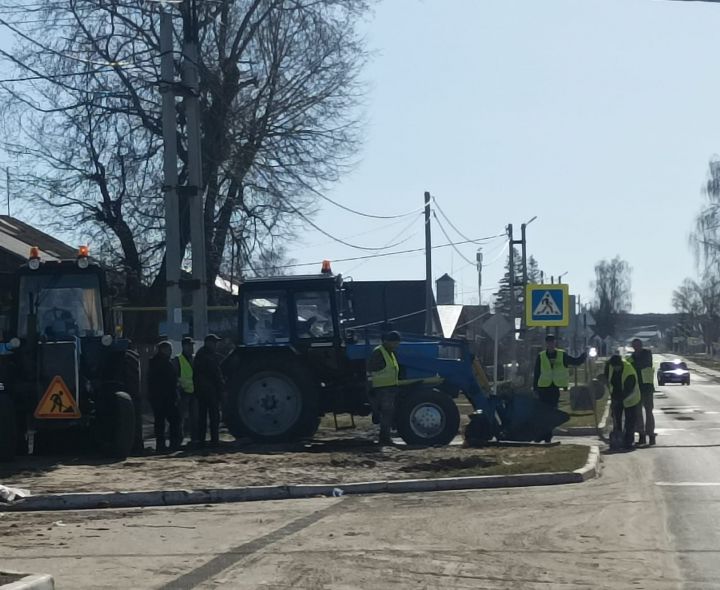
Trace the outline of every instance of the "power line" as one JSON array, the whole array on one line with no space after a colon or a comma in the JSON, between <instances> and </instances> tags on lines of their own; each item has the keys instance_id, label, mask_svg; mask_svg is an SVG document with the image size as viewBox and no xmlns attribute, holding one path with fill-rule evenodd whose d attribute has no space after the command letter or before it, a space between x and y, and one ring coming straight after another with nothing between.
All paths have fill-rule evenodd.
<instances>
[{"instance_id":1,"label":"power line","mask_svg":"<svg viewBox=\"0 0 720 590\"><path fill-rule=\"evenodd\" d=\"M334 259L333 262L349 262L361 260L413 253L424 252L425 248L420 248L410 249L399 251L380 253L375 254L338 259ZM443 244L432 246L432 249L437 249L455 246L485 240L490 240L498 236L490 236L485 238ZM296 268L308 266L320 266L323 261L319 261L304 263L296 263L274 267L280 269Z\"/></svg>"},{"instance_id":2,"label":"power line","mask_svg":"<svg viewBox=\"0 0 720 590\"><path fill-rule=\"evenodd\" d=\"M288 204L291 210L295 213L311 226L322 234L336 242L351 248L368 251L380 251L395 247L407 241L406 239L387 246L379 247L372 247L356 245L337 237L322 229L303 213L293 206Z\"/></svg>"},{"instance_id":3,"label":"power line","mask_svg":"<svg viewBox=\"0 0 720 590\"><path fill-rule=\"evenodd\" d=\"M434 211L433 212L433 216L443 234L449 242L453 242L450 237ZM465 256L457 247L453 245L453 248L458 255L469 264L473 264L475 263ZM474 243L471 239L470 241Z\"/></svg>"},{"instance_id":4,"label":"power line","mask_svg":"<svg viewBox=\"0 0 720 590\"><path fill-rule=\"evenodd\" d=\"M351 208L340 203L317 191L312 191L314 192L323 199L329 202L339 208L351 213L364 217L376 219L397 219L418 213L422 211L422 209L417 209L405 213L393 215L379 215L362 212Z\"/></svg>"},{"instance_id":5,"label":"power line","mask_svg":"<svg viewBox=\"0 0 720 590\"><path fill-rule=\"evenodd\" d=\"M433 195L433 201L435 204L437 209L441 214L442 216L447 222L454 231L465 240L472 241L456 227L450 219L445 213L435 197Z\"/></svg>"},{"instance_id":6,"label":"power line","mask_svg":"<svg viewBox=\"0 0 720 590\"><path fill-rule=\"evenodd\" d=\"M404 228L389 241L391 242L397 240L409 230L416 223L416 219L412 219L410 223L403 227ZM368 262L370 260L366 260L360 262L352 267L345 272L348 274L356 270ZM418 233L414 231L414 233L407 237L405 241L412 239Z\"/></svg>"}]
</instances>

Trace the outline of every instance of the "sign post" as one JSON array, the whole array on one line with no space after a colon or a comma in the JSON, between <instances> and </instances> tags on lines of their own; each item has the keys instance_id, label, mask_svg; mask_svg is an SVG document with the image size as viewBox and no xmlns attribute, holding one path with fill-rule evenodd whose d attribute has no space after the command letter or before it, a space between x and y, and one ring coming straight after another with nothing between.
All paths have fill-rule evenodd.
<instances>
[{"instance_id":1,"label":"sign post","mask_svg":"<svg viewBox=\"0 0 720 590\"><path fill-rule=\"evenodd\" d=\"M496 314L484 323L482 329L486 333L494 340L494 356L493 379L493 394L497 395L498 371L498 346L499 340L503 338L512 329L510 324L502 315Z\"/></svg>"}]
</instances>

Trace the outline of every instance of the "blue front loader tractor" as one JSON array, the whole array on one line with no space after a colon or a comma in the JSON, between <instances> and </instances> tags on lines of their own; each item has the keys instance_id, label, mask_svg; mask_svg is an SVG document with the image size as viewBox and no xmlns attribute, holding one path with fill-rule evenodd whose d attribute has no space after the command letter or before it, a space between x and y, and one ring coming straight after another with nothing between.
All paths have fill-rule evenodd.
<instances>
[{"instance_id":1,"label":"blue front loader tractor","mask_svg":"<svg viewBox=\"0 0 720 590\"><path fill-rule=\"evenodd\" d=\"M346 329L346 321L352 314L352 283L343 283L342 277L325 274L249 279L240 286L238 344L222 364L229 389L224 414L226 423L233 435L264 442L284 442L313 437L322 416L329 413L369 416L373 406L367 378L366 361L379 341L380 333L370 334ZM401 392L396 404L395 425L397 432L410 445L442 445L450 443L459 433L460 415L455 399L462 393L474 408L465 437L474 442L497 440L529 441L544 438L546 433L567 420L567 414L542 405L531 395L492 396L481 367L471 354L465 341L425 337L409 338L403 340L398 351L402 374Z\"/></svg>"}]
</instances>

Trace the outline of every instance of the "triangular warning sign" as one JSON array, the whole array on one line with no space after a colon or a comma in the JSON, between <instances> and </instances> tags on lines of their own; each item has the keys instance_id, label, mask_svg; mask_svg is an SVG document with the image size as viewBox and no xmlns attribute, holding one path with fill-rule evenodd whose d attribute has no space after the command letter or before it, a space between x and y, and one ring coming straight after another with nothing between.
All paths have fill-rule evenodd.
<instances>
[{"instance_id":1,"label":"triangular warning sign","mask_svg":"<svg viewBox=\"0 0 720 590\"><path fill-rule=\"evenodd\" d=\"M550 291L546 291L540 300L533 313L533 316L563 316L562 312Z\"/></svg>"},{"instance_id":2,"label":"triangular warning sign","mask_svg":"<svg viewBox=\"0 0 720 590\"><path fill-rule=\"evenodd\" d=\"M35 418L42 419L73 419L80 418L81 414L75 399L62 378L57 374L51 382L49 386L38 404L34 413Z\"/></svg>"}]
</instances>

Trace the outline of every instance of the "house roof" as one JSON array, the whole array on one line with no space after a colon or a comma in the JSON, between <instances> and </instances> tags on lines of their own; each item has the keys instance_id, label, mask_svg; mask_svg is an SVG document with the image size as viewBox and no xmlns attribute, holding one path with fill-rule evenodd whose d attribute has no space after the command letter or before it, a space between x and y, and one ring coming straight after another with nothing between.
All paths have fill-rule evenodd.
<instances>
[{"instance_id":1,"label":"house roof","mask_svg":"<svg viewBox=\"0 0 720 590\"><path fill-rule=\"evenodd\" d=\"M454 283L455 281L449 274L445 273L441 277L437 279L437 282L452 282Z\"/></svg>"},{"instance_id":2,"label":"house roof","mask_svg":"<svg viewBox=\"0 0 720 590\"><path fill-rule=\"evenodd\" d=\"M12 216L0 215L0 248L24 260L28 259L29 251L32 246L37 246L40 251L41 258L52 261L75 258L77 253L76 249Z\"/></svg>"}]
</instances>

